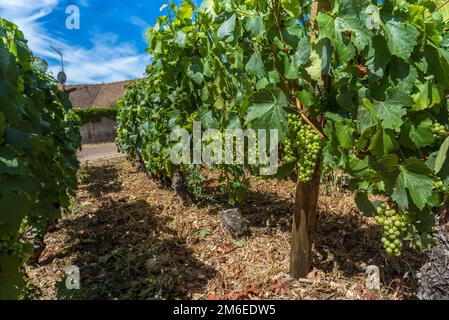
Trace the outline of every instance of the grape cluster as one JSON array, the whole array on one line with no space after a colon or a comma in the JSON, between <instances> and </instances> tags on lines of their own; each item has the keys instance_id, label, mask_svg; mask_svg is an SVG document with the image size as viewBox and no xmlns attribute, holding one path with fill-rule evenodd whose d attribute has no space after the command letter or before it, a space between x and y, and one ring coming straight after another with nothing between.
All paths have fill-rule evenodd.
<instances>
[{"instance_id":1,"label":"grape cluster","mask_svg":"<svg viewBox=\"0 0 449 320\"><path fill-rule=\"evenodd\" d=\"M408 230L407 225L410 220L408 213L402 214L396 210L391 208L387 204L382 204L377 210L376 220L378 224L382 227L382 242L387 253L387 254L392 255L400 256L403 245L403 240Z\"/></svg>"},{"instance_id":2,"label":"grape cluster","mask_svg":"<svg viewBox=\"0 0 449 320\"><path fill-rule=\"evenodd\" d=\"M436 123L433 124L432 132L433 131L434 138L438 140L439 139L443 138L447 136L447 131L445 126L436 122Z\"/></svg>"},{"instance_id":3,"label":"grape cluster","mask_svg":"<svg viewBox=\"0 0 449 320\"><path fill-rule=\"evenodd\" d=\"M322 139L316 130L304 122L299 115L293 114L288 114L288 122L290 134L284 141L285 152L284 156L284 160L289 163L297 163L299 171L299 180L302 182L308 182L312 180L313 174L316 168L316 164L322 147Z\"/></svg>"},{"instance_id":4,"label":"grape cluster","mask_svg":"<svg viewBox=\"0 0 449 320\"><path fill-rule=\"evenodd\" d=\"M26 256L25 244L23 242L19 237L15 236L0 236L0 256L16 256L22 259L24 259Z\"/></svg>"},{"instance_id":5,"label":"grape cluster","mask_svg":"<svg viewBox=\"0 0 449 320\"><path fill-rule=\"evenodd\" d=\"M438 181L434 181L433 186L434 190L438 191L438 192L446 194L449 190L449 187L444 185L443 181L440 179L436 180Z\"/></svg>"}]
</instances>

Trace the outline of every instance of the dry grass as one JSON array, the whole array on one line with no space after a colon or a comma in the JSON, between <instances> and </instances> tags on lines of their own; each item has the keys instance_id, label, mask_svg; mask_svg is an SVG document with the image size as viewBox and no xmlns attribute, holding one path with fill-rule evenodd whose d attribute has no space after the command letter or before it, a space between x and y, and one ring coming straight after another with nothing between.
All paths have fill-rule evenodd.
<instances>
[{"instance_id":1,"label":"dry grass","mask_svg":"<svg viewBox=\"0 0 449 320\"><path fill-rule=\"evenodd\" d=\"M82 182L72 209L46 238L47 247L40 259L40 265L29 267L28 272L31 282L39 288L41 298L54 299L63 297L59 283L67 266L74 264L80 267L82 291L75 297L89 299L141 299L164 298L205 299L401 299L414 298L415 288L414 270L420 267L422 256L413 251L408 251L399 259L386 257L379 243L379 230L369 219L361 217L355 211L352 194L343 191L323 190L320 200L314 254L314 268L307 279L295 280L288 277L292 211L294 182L253 179L249 198L241 208L251 224L251 234L244 243L236 243L220 226L219 210L227 205L218 200L204 204L184 205L175 193L162 187L157 181L151 181L122 157L92 162L83 167ZM364 266L375 264L381 269L383 286L379 292L370 292L364 289Z\"/></svg>"}]
</instances>

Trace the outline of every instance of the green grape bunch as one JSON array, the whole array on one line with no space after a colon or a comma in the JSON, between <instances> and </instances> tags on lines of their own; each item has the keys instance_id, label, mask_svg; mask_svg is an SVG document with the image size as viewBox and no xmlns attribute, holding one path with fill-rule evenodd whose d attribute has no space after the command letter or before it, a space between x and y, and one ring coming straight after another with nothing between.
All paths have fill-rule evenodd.
<instances>
[{"instance_id":1,"label":"green grape bunch","mask_svg":"<svg viewBox=\"0 0 449 320\"><path fill-rule=\"evenodd\" d=\"M437 140L445 138L448 135L447 130L445 126L437 122L433 124L433 128L432 129L434 137Z\"/></svg>"},{"instance_id":2,"label":"green grape bunch","mask_svg":"<svg viewBox=\"0 0 449 320\"><path fill-rule=\"evenodd\" d=\"M15 236L4 236L0 237L0 257L4 257L15 256L20 258L21 260L25 260L25 259L27 255L26 249L26 245L19 237Z\"/></svg>"},{"instance_id":3,"label":"green grape bunch","mask_svg":"<svg viewBox=\"0 0 449 320\"><path fill-rule=\"evenodd\" d=\"M444 185L443 181L439 178L436 182L435 180L433 184L433 189L440 193L447 194L449 190L449 187L445 185Z\"/></svg>"},{"instance_id":4,"label":"green grape bunch","mask_svg":"<svg viewBox=\"0 0 449 320\"><path fill-rule=\"evenodd\" d=\"M410 221L409 214L406 212L401 214L398 210L392 208L386 204L382 204L381 206L377 208L377 214L375 218L377 223L381 226L382 230L382 242L386 251L388 255L393 255L400 256L402 252L404 238L405 238L408 230L407 226Z\"/></svg>"},{"instance_id":5,"label":"green grape bunch","mask_svg":"<svg viewBox=\"0 0 449 320\"><path fill-rule=\"evenodd\" d=\"M288 117L289 135L284 141L284 160L288 163L296 163L299 171L299 181L306 183L311 181L316 168L316 164L323 145L322 139L316 130L304 122L299 115L293 114L289 114Z\"/></svg>"}]
</instances>

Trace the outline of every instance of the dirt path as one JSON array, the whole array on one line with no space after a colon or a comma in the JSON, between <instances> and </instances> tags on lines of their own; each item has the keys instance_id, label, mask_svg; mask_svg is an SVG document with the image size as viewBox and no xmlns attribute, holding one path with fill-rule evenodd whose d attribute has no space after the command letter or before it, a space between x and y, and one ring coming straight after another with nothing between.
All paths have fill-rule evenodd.
<instances>
[{"instance_id":1,"label":"dirt path","mask_svg":"<svg viewBox=\"0 0 449 320\"><path fill-rule=\"evenodd\" d=\"M102 144L83 145L82 150L78 154L78 158L82 161L93 160L97 160L103 158L109 158L114 157L119 155L116 144L114 143L106 143Z\"/></svg>"},{"instance_id":2,"label":"dirt path","mask_svg":"<svg viewBox=\"0 0 449 320\"><path fill-rule=\"evenodd\" d=\"M122 157L84 162L80 175L80 186L72 208L46 237L47 248L40 257L39 265L29 267L27 271L39 298L52 299L261 299L395 299L414 298L415 284L412 272L420 267L419 255L414 251L406 250L401 258L387 258L380 244L379 228L369 219L359 216L354 207L352 193L332 190L321 190L313 259L314 268L307 279L299 280L292 279L288 276L294 181L285 181L252 179L249 197L241 208L242 212L250 222L250 235L245 241L235 242L220 226L220 209L227 206L218 192L216 179L212 176L205 187L211 201L186 206L174 192L161 186L158 181L150 180ZM364 267L375 264L380 267L383 285L379 292L370 292L364 289ZM82 290L68 292L64 287L64 270L71 265L79 266Z\"/></svg>"}]
</instances>

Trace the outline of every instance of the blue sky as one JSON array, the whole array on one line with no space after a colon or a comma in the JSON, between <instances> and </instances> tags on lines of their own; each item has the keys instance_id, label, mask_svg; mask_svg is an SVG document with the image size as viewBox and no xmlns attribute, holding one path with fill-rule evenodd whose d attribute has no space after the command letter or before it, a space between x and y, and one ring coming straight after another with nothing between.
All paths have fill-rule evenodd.
<instances>
[{"instance_id":1,"label":"blue sky","mask_svg":"<svg viewBox=\"0 0 449 320\"><path fill-rule=\"evenodd\" d=\"M36 55L47 60L54 75L61 70L57 54L51 50L50 46L62 49L64 54L65 68L68 78L68 83L96 83L117 81L142 77L150 58L145 51L147 45L144 35L149 26L155 24L157 16L161 15L160 8L168 0L37 0L0 0L0 16L12 21L17 24L24 33L29 42L29 46ZM66 28L66 8L71 5L77 5L80 10L80 30L70 30Z\"/></svg>"}]
</instances>

